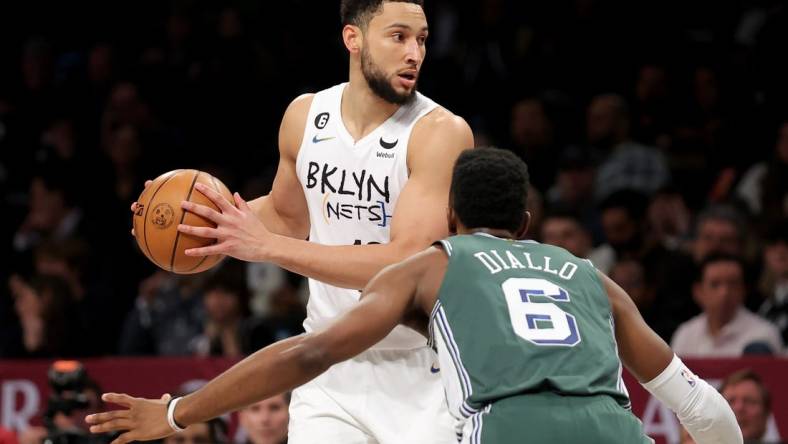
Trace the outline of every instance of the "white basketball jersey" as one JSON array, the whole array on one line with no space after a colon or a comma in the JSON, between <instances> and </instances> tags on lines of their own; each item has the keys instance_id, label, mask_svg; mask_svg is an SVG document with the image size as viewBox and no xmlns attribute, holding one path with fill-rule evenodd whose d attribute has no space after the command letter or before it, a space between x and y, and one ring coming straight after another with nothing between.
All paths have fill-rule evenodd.
<instances>
[{"instance_id":1,"label":"white basketball jersey","mask_svg":"<svg viewBox=\"0 0 788 444\"><path fill-rule=\"evenodd\" d=\"M411 132L417 121L438 105L418 92L414 100L402 106L384 123L358 141L354 140L345 127L341 115L341 99L346 84L341 84L317 93L313 98L296 164L297 175L302 185L308 206L311 226L310 241L326 245L360 245L390 242L390 226L399 195L408 179L407 152ZM360 291L335 287L313 279L309 279L310 294L304 326L308 333L325 325L354 306L359 301ZM407 327L399 326L373 349L409 349L426 345L425 338Z\"/></svg>"}]
</instances>

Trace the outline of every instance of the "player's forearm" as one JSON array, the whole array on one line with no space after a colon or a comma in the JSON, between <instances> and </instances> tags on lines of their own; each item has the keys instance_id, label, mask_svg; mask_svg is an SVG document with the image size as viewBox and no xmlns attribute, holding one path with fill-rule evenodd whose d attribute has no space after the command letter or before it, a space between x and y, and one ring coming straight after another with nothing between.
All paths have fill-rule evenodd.
<instances>
[{"instance_id":1,"label":"player's forearm","mask_svg":"<svg viewBox=\"0 0 788 444\"><path fill-rule=\"evenodd\" d=\"M321 374L328 367L323 359L304 347L304 340L308 335L300 335L271 345L251 355L226 371L194 393L186 396L178 403L175 413L176 422L184 426L195 423L202 422L229 412L235 411L253 403L276 395L299 386Z\"/></svg>"},{"instance_id":2,"label":"player's forearm","mask_svg":"<svg viewBox=\"0 0 788 444\"><path fill-rule=\"evenodd\" d=\"M276 209L270 196L266 195L250 201L248 203L252 210L263 223L268 230L279 235L300 239L305 239L308 235L309 228L299 221L286 218L279 214Z\"/></svg>"},{"instance_id":3,"label":"player's forearm","mask_svg":"<svg viewBox=\"0 0 788 444\"><path fill-rule=\"evenodd\" d=\"M275 240L276 246L271 249L271 261L290 271L334 286L353 289L363 289L372 277L385 267L402 260L426 246L419 246L419 248L409 248L393 244L349 245L345 246L331 246L277 236Z\"/></svg>"}]
</instances>

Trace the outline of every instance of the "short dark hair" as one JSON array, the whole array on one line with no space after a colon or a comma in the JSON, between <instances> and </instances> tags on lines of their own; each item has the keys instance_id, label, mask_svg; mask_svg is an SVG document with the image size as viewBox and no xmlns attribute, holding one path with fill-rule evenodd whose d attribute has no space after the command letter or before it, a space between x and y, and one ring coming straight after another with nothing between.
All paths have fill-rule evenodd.
<instances>
[{"instance_id":1,"label":"short dark hair","mask_svg":"<svg viewBox=\"0 0 788 444\"><path fill-rule=\"evenodd\" d=\"M745 381L751 381L757 386L761 394L764 408L767 412L771 412L771 394L765 386L760 376L751 369L744 369L735 372L727 376L723 381L718 392L723 393L727 387L738 384Z\"/></svg>"},{"instance_id":2,"label":"short dark hair","mask_svg":"<svg viewBox=\"0 0 788 444\"><path fill-rule=\"evenodd\" d=\"M490 147L467 150L460 155L454 167L451 188L451 205L463 225L468 228L480 228L503 229L514 231L518 230L523 222L527 205L529 176L526 164L511 151Z\"/></svg>"},{"instance_id":3,"label":"short dark hair","mask_svg":"<svg viewBox=\"0 0 788 444\"><path fill-rule=\"evenodd\" d=\"M423 7L423 0L341 0L340 14L343 25L352 25L365 28L371 19L378 13L382 7L383 3L390 2L399 2L416 4Z\"/></svg>"},{"instance_id":4,"label":"short dark hair","mask_svg":"<svg viewBox=\"0 0 788 444\"><path fill-rule=\"evenodd\" d=\"M746 274L747 270L746 264L743 259L738 256L720 252L715 252L706 256L697 267L697 271L696 282L701 282L703 278L706 268L710 265L722 262L731 262L737 264L739 267L742 275L742 279L746 282L747 278Z\"/></svg>"}]
</instances>

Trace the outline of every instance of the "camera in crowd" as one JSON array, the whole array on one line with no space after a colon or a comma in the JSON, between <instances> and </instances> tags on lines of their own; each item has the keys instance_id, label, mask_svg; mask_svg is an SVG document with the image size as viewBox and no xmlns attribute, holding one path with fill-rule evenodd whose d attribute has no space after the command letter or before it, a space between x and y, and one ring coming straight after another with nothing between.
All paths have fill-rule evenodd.
<instances>
[{"instance_id":1,"label":"camera in crowd","mask_svg":"<svg viewBox=\"0 0 788 444\"><path fill-rule=\"evenodd\" d=\"M108 443L113 439L106 435L94 435L90 433L84 421L85 414L100 409L100 396L101 390L97 383L90 379L82 363L75 361L55 361L48 371L48 380L52 390L44 417L44 423L47 430L47 436L43 439L43 444L101 444Z\"/></svg>"}]
</instances>

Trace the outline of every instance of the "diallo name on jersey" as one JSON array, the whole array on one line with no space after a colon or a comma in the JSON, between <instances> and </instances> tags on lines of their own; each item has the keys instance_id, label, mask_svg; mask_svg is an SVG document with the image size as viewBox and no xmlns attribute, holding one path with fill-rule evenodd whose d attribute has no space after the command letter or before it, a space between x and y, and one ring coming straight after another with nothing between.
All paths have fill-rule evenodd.
<instances>
[{"instance_id":1,"label":"diallo name on jersey","mask_svg":"<svg viewBox=\"0 0 788 444\"><path fill-rule=\"evenodd\" d=\"M572 262L566 261L559 268L557 265L551 264L552 258L548 256L540 256L532 257L531 253L523 251L518 260L518 255L506 249L503 254L495 250L477 252L473 256L492 274L496 274L504 270L517 269L528 269L536 271L540 271L555 275L565 280L570 280L577 270L579 266Z\"/></svg>"}]
</instances>

